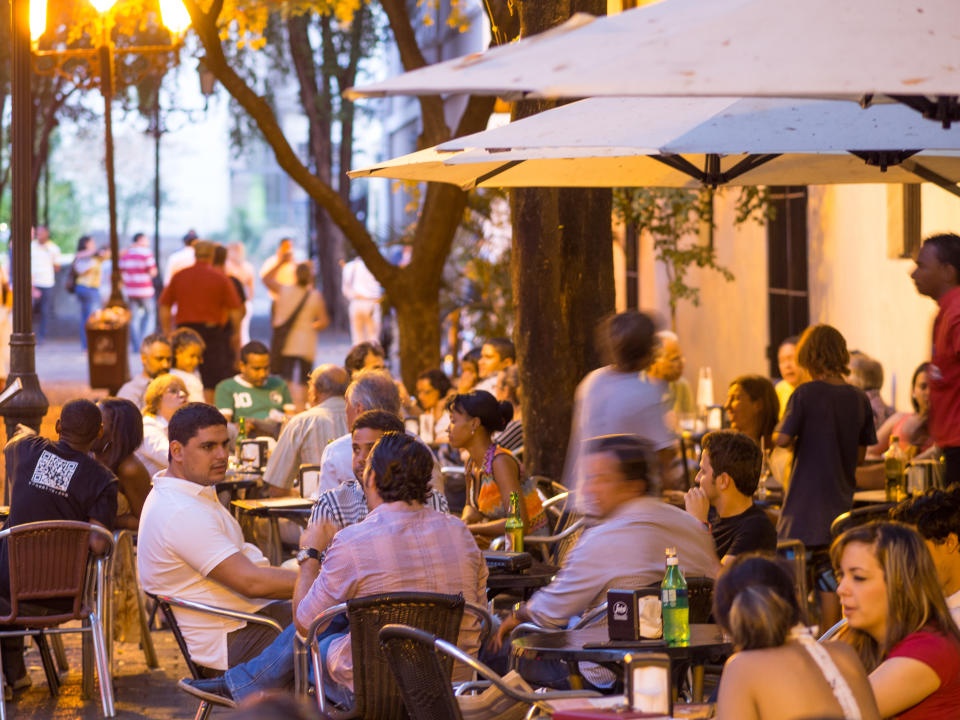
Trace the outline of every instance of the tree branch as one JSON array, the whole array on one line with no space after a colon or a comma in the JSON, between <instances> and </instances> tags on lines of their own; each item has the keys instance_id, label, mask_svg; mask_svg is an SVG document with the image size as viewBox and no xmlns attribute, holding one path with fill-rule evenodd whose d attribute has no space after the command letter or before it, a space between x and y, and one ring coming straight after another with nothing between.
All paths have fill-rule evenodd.
<instances>
[{"instance_id":1,"label":"tree branch","mask_svg":"<svg viewBox=\"0 0 960 720\"><path fill-rule=\"evenodd\" d=\"M318 203L326 210L331 218L353 245L367 266L390 294L399 289L398 269L385 260L365 227L351 211L349 207L332 188L310 172L298 158L286 139L268 103L254 92L230 66L225 57L217 26L217 14L201 12L195 0L185 0L185 4L193 22L193 26L206 52L204 62L230 94L255 121L268 144L272 147L278 164ZM215 7L222 5L215 0Z\"/></svg>"},{"instance_id":2,"label":"tree branch","mask_svg":"<svg viewBox=\"0 0 960 720\"><path fill-rule=\"evenodd\" d=\"M402 63L407 72L427 65L416 38L405 0L381 0L381 4L388 18L395 39ZM444 142L450 138L450 131L446 125L442 97L434 96L418 96L423 122L423 132L422 141L425 146L435 145Z\"/></svg>"}]
</instances>

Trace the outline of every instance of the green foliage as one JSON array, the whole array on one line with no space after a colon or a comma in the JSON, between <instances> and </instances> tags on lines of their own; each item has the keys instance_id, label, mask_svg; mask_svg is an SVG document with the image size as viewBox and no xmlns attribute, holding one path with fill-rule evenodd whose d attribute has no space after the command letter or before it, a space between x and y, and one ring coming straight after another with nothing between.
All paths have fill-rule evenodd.
<instances>
[{"instance_id":1,"label":"green foliage","mask_svg":"<svg viewBox=\"0 0 960 720\"><path fill-rule=\"evenodd\" d=\"M614 214L626 224L649 233L653 241L656 260L664 265L667 277L671 318L675 321L677 307L681 301L688 300L695 306L699 306L699 288L688 284L686 276L692 267L707 268L719 272L728 282L735 279L730 270L718 263L713 242L713 204L716 191L707 189L697 191L677 188L616 188L614 192ZM773 212L765 188L747 187L740 189L737 199L734 223L739 225L751 220L761 223ZM709 237L705 242L699 235L705 227Z\"/></svg>"},{"instance_id":2,"label":"green foliage","mask_svg":"<svg viewBox=\"0 0 960 720\"><path fill-rule=\"evenodd\" d=\"M515 315L511 282L510 222L506 191L499 189L485 189L470 193L463 221L455 237L453 246L445 267L440 299L443 316L459 309L461 326L472 329L477 337L511 336Z\"/></svg>"}]
</instances>

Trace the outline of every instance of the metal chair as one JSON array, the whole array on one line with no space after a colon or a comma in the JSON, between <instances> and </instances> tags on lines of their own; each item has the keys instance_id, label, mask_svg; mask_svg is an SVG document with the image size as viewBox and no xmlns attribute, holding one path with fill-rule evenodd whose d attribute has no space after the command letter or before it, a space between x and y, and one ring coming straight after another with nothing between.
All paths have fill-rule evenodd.
<instances>
[{"instance_id":1,"label":"metal chair","mask_svg":"<svg viewBox=\"0 0 960 720\"><path fill-rule=\"evenodd\" d=\"M585 520L568 506L569 492L565 491L548 498L542 502L548 518L552 523L552 533L546 536L524 535L525 547L538 548L546 563L559 567L569 551L576 543L585 526ZM491 541L490 550L501 550L505 544L505 537L501 536Z\"/></svg>"},{"instance_id":2,"label":"metal chair","mask_svg":"<svg viewBox=\"0 0 960 720\"><path fill-rule=\"evenodd\" d=\"M153 669L158 668L159 664L150 629L142 590L139 586L135 557L134 540L137 531L123 529L114 532L114 541L115 551L110 557L107 570L109 578L113 579L114 570L118 562L129 561L127 569L129 577L134 578L137 583L136 594L141 645L147 667ZM107 598L106 615L104 620L107 644L110 653L111 669L113 666L114 642L113 594L116 589L115 583L111 581L112 589Z\"/></svg>"},{"instance_id":3,"label":"metal chair","mask_svg":"<svg viewBox=\"0 0 960 720\"><path fill-rule=\"evenodd\" d=\"M100 525L85 522L58 520L20 524L0 531L0 540L6 540L9 560L10 612L0 619L0 626L23 625L23 629L1 631L0 637L36 637L52 695L59 693L59 681L46 640L47 636L73 632L89 633L92 637L103 711L106 717L115 717L112 676L104 629L107 587L107 561L114 547L112 534ZM69 609L38 614L35 603L40 605L56 600L70 603ZM93 555L89 544L94 535L106 542L106 549L101 553ZM80 627L61 628L57 626L73 620L84 621ZM6 720L5 701L0 696L0 720ZM4 680L0 668L0 686Z\"/></svg>"},{"instance_id":4,"label":"metal chair","mask_svg":"<svg viewBox=\"0 0 960 720\"><path fill-rule=\"evenodd\" d=\"M284 630L277 621L269 617L221 608L197 602L171 596L157 595L147 593L148 597L155 601L162 612L177 642L183 658L192 677L196 679L203 677L199 666L192 659L187 644L177 621L173 608L178 607L221 617L229 618L268 626L275 630L278 635ZM195 714L195 720L206 720L212 708L212 702L202 700Z\"/></svg>"},{"instance_id":5,"label":"metal chair","mask_svg":"<svg viewBox=\"0 0 960 720\"><path fill-rule=\"evenodd\" d=\"M452 661L458 661L469 667L508 697L519 703L540 707L551 700L576 698L599 697L600 693L589 690L530 692L509 685L493 670L453 644L428 632L402 624L388 624L378 631L379 641L399 688L406 709L411 720L462 720L462 714L451 684Z\"/></svg>"},{"instance_id":6,"label":"metal chair","mask_svg":"<svg viewBox=\"0 0 960 720\"><path fill-rule=\"evenodd\" d=\"M399 592L357 598L330 608L313 620L306 639L296 638L295 643L295 689L300 694L306 694L306 656L304 645L308 645L313 667L313 675L319 709L334 719L360 717L370 720L406 720L400 693L378 644L377 633L386 624L401 622L421 627L456 642L464 612L475 615L481 622L481 644L485 642L492 629L492 620L486 608L466 604L461 594L456 596L431 593ZM354 708L343 710L331 707L324 693L322 662L318 645L318 631L336 616L345 614L348 618L354 667L364 669L354 675Z\"/></svg>"},{"instance_id":7,"label":"metal chair","mask_svg":"<svg viewBox=\"0 0 960 720\"><path fill-rule=\"evenodd\" d=\"M826 631L818 638L818 642L822 643L833 640L840 632L846 628L847 624L847 618L843 618Z\"/></svg>"},{"instance_id":8,"label":"metal chair","mask_svg":"<svg viewBox=\"0 0 960 720\"><path fill-rule=\"evenodd\" d=\"M831 524L830 530L831 538L835 538L850 528L865 524L875 520L884 520L889 519L889 512L897 503L882 503L853 509L836 517Z\"/></svg>"},{"instance_id":9,"label":"metal chair","mask_svg":"<svg viewBox=\"0 0 960 720\"><path fill-rule=\"evenodd\" d=\"M809 604L807 578L806 553L804 544L798 540L783 540L777 542L776 552L777 557L789 564L794 578L794 585L800 607L802 621L806 623L809 616Z\"/></svg>"}]
</instances>

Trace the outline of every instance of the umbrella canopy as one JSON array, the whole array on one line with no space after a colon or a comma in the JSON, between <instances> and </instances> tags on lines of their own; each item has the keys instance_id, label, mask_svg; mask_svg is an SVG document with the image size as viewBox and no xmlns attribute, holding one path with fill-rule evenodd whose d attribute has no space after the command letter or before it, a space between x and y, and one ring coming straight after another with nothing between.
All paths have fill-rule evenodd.
<instances>
[{"instance_id":1,"label":"umbrella canopy","mask_svg":"<svg viewBox=\"0 0 960 720\"><path fill-rule=\"evenodd\" d=\"M508 187L540 186L561 187L654 186L695 188L706 185L791 185L845 183L906 183L930 180L956 193L960 174L960 128L941 130L901 105L885 104L862 110L850 103L836 101L722 98L610 98L585 99L494 129L458 138L447 143L349 173L353 177L381 177L454 183L465 189L485 186Z\"/></svg>"},{"instance_id":2,"label":"umbrella canopy","mask_svg":"<svg viewBox=\"0 0 960 720\"><path fill-rule=\"evenodd\" d=\"M955 0L913 0L909 3L870 0L667 0L602 18L579 15L555 29L512 44L427 67L385 81L349 90L348 96L466 93L548 97L635 96L749 96L843 98L866 102L879 95L901 100L941 120L957 119L960 86L960 3Z\"/></svg>"}]
</instances>

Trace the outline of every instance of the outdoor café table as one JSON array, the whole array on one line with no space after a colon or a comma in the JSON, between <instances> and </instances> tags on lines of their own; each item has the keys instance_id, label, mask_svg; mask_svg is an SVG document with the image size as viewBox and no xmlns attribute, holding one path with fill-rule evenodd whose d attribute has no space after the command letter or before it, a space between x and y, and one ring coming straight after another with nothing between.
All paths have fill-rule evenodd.
<instances>
[{"instance_id":1,"label":"outdoor caf\u00e9 table","mask_svg":"<svg viewBox=\"0 0 960 720\"><path fill-rule=\"evenodd\" d=\"M224 480L215 484L215 488L218 495L222 493L229 493L229 500L232 501L242 497L246 497L250 490L258 488L262 485L262 471L258 470L231 469L227 470Z\"/></svg>"},{"instance_id":2,"label":"outdoor caf\u00e9 table","mask_svg":"<svg viewBox=\"0 0 960 720\"><path fill-rule=\"evenodd\" d=\"M550 583L559 569L555 566L535 561L532 566L521 571L507 571L496 569L490 569L487 584L487 590L488 600L503 592L512 591L520 592L524 600L529 598L535 590Z\"/></svg>"},{"instance_id":3,"label":"outdoor caf\u00e9 table","mask_svg":"<svg viewBox=\"0 0 960 720\"><path fill-rule=\"evenodd\" d=\"M573 668L580 662L591 662L607 666L621 664L625 655L647 652L666 653L672 661L685 660L693 666L693 702L702 702L704 665L708 663L722 663L733 651L733 645L725 640L716 624L690 624L691 638L689 646L671 647L661 644L643 644L639 641L634 645L619 642L603 647L597 647L601 643L610 643L606 625L595 625L577 630L546 631L527 634L514 640L511 649L512 656L517 659L536 660L556 660L565 662Z\"/></svg>"},{"instance_id":4,"label":"outdoor caf\u00e9 table","mask_svg":"<svg viewBox=\"0 0 960 720\"><path fill-rule=\"evenodd\" d=\"M309 518L313 504L313 500L304 498L291 497L281 498L247 499L236 499L231 502L235 512L242 523L243 519L267 518L269 525L267 556L272 566L279 566L282 562L282 545L279 527L279 519L284 518L305 523Z\"/></svg>"}]
</instances>

